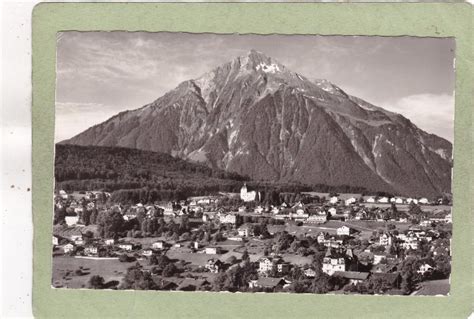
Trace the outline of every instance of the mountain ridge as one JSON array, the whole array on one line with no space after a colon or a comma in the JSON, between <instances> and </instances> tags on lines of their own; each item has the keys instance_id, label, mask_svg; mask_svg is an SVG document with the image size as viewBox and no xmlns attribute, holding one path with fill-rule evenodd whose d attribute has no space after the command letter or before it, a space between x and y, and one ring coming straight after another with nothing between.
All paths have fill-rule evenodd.
<instances>
[{"instance_id":1,"label":"mountain ridge","mask_svg":"<svg viewBox=\"0 0 474 319\"><path fill-rule=\"evenodd\" d=\"M195 79L185 81L153 102L135 110L122 112L64 142L81 145L120 146L167 153L180 158L203 163L209 166L247 175L256 180L291 181L313 184L372 186L380 190L414 196L434 196L451 191L452 146L448 141L419 129L408 119L399 114L385 110L356 97L351 96L327 80L311 80L288 69L282 64L260 52L252 50L247 54L217 67Z\"/></svg>"}]
</instances>

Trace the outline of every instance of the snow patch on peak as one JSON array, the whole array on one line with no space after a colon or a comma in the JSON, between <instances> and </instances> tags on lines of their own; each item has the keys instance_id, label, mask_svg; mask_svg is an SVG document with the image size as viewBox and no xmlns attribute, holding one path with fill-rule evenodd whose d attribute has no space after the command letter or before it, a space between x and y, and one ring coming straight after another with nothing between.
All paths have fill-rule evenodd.
<instances>
[{"instance_id":1,"label":"snow patch on peak","mask_svg":"<svg viewBox=\"0 0 474 319\"><path fill-rule=\"evenodd\" d=\"M268 65L268 64L262 62L256 66L256 71L261 70L266 73L274 73L279 72L281 71L279 66L277 64L273 63Z\"/></svg>"}]
</instances>

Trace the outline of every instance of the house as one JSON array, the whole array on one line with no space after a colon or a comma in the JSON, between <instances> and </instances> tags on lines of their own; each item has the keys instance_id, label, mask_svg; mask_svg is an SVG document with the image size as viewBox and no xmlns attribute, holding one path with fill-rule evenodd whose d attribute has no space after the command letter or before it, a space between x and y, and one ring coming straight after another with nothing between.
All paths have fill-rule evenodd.
<instances>
[{"instance_id":1,"label":"house","mask_svg":"<svg viewBox=\"0 0 474 319\"><path fill-rule=\"evenodd\" d=\"M348 271L337 271L335 272L334 272L333 276L336 276L348 279L349 280L349 284L355 285L363 282L369 278L370 273L366 272Z\"/></svg>"},{"instance_id":2,"label":"house","mask_svg":"<svg viewBox=\"0 0 474 319\"><path fill-rule=\"evenodd\" d=\"M65 221L68 226L73 226L77 224L79 220L79 216L75 215L77 216L67 216L65 217Z\"/></svg>"},{"instance_id":3,"label":"house","mask_svg":"<svg viewBox=\"0 0 474 319\"><path fill-rule=\"evenodd\" d=\"M316 237L318 243L320 244L324 242L326 240L327 234L323 232L320 232L317 237L317 239Z\"/></svg>"},{"instance_id":4,"label":"house","mask_svg":"<svg viewBox=\"0 0 474 319\"><path fill-rule=\"evenodd\" d=\"M142 251L142 255L146 257L151 257L154 253L155 252L151 249L145 249Z\"/></svg>"},{"instance_id":5,"label":"house","mask_svg":"<svg viewBox=\"0 0 474 319\"><path fill-rule=\"evenodd\" d=\"M429 204L429 200L426 198L420 198L418 201L419 205L420 204L426 205Z\"/></svg>"},{"instance_id":6,"label":"house","mask_svg":"<svg viewBox=\"0 0 474 319\"><path fill-rule=\"evenodd\" d=\"M208 254L219 254L221 253L221 249L222 248L213 246L209 246L205 248L205 253Z\"/></svg>"},{"instance_id":7,"label":"house","mask_svg":"<svg viewBox=\"0 0 474 319\"><path fill-rule=\"evenodd\" d=\"M258 272L263 273L269 272L270 271L275 267L276 267L278 272L285 272L289 270L290 265L282 260L281 257L276 256L274 257L263 257L258 260L259 264Z\"/></svg>"},{"instance_id":8,"label":"house","mask_svg":"<svg viewBox=\"0 0 474 319\"><path fill-rule=\"evenodd\" d=\"M225 224L235 224L236 222L236 215L232 214L219 214L219 219L220 223Z\"/></svg>"},{"instance_id":9,"label":"house","mask_svg":"<svg viewBox=\"0 0 474 319\"><path fill-rule=\"evenodd\" d=\"M82 245L84 244L84 240L82 236L82 234L80 235L72 235L69 237L71 241L73 241L75 245Z\"/></svg>"},{"instance_id":10,"label":"house","mask_svg":"<svg viewBox=\"0 0 474 319\"><path fill-rule=\"evenodd\" d=\"M383 253L379 254L374 254L373 257L373 264L376 265L383 261L387 259L387 255Z\"/></svg>"},{"instance_id":11,"label":"house","mask_svg":"<svg viewBox=\"0 0 474 319\"><path fill-rule=\"evenodd\" d=\"M324 258L323 257L322 270L323 272L329 275L333 275L336 271L346 271L346 263L345 256L342 254L333 252L331 248L328 248Z\"/></svg>"},{"instance_id":12,"label":"house","mask_svg":"<svg viewBox=\"0 0 474 319\"><path fill-rule=\"evenodd\" d=\"M404 203L404 199L400 197L396 197L394 202L396 203L394 204L402 204Z\"/></svg>"},{"instance_id":13,"label":"house","mask_svg":"<svg viewBox=\"0 0 474 319\"><path fill-rule=\"evenodd\" d=\"M134 247L132 243L121 243L117 246L121 249L127 251L132 251Z\"/></svg>"},{"instance_id":14,"label":"house","mask_svg":"<svg viewBox=\"0 0 474 319\"><path fill-rule=\"evenodd\" d=\"M367 197L366 195L364 198L365 202L370 203L375 203L375 197L369 196Z\"/></svg>"},{"instance_id":15,"label":"house","mask_svg":"<svg viewBox=\"0 0 474 319\"><path fill-rule=\"evenodd\" d=\"M65 245L64 244L63 249L64 253L69 253L73 251L74 249L74 245L70 243L69 243Z\"/></svg>"},{"instance_id":16,"label":"house","mask_svg":"<svg viewBox=\"0 0 474 319\"><path fill-rule=\"evenodd\" d=\"M59 245L59 238L56 236L52 236L52 244L55 246Z\"/></svg>"},{"instance_id":17,"label":"house","mask_svg":"<svg viewBox=\"0 0 474 319\"><path fill-rule=\"evenodd\" d=\"M446 215L445 218L445 222L448 223L452 223L452 213L450 213Z\"/></svg>"},{"instance_id":18,"label":"house","mask_svg":"<svg viewBox=\"0 0 474 319\"><path fill-rule=\"evenodd\" d=\"M67 199L68 198L68 194L63 190L60 190L59 192L59 196L63 199Z\"/></svg>"},{"instance_id":19,"label":"house","mask_svg":"<svg viewBox=\"0 0 474 319\"><path fill-rule=\"evenodd\" d=\"M245 213L247 210L248 209L244 206L240 206L238 209L238 212L241 213Z\"/></svg>"},{"instance_id":20,"label":"house","mask_svg":"<svg viewBox=\"0 0 474 319\"><path fill-rule=\"evenodd\" d=\"M151 249L163 249L164 247L164 242L162 241L156 241L158 242L154 242L151 247L153 248Z\"/></svg>"},{"instance_id":21,"label":"house","mask_svg":"<svg viewBox=\"0 0 474 319\"><path fill-rule=\"evenodd\" d=\"M337 204L339 200L338 196L333 196L329 199L329 203L332 204Z\"/></svg>"},{"instance_id":22,"label":"house","mask_svg":"<svg viewBox=\"0 0 474 319\"><path fill-rule=\"evenodd\" d=\"M287 284L285 280L282 278L263 277L256 280L251 280L249 283L249 288L260 288L273 291L278 288L282 288Z\"/></svg>"},{"instance_id":23,"label":"house","mask_svg":"<svg viewBox=\"0 0 474 319\"><path fill-rule=\"evenodd\" d=\"M393 242L393 237L390 233L384 232L379 238L379 245L387 247L387 246L391 246Z\"/></svg>"},{"instance_id":24,"label":"house","mask_svg":"<svg viewBox=\"0 0 474 319\"><path fill-rule=\"evenodd\" d=\"M280 273L286 273L290 270L291 266L290 263L281 261L276 264L277 266L277 271Z\"/></svg>"},{"instance_id":25,"label":"house","mask_svg":"<svg viewBox=\"0 0 474 319\"><path fill-rule=\"evenodd\" d=\"M431 272L434 268L430 265L426 263L421 265L420 266L418 271L417 269L417 273L421 274L422 275L423 275L428 272Z\"/></svg>"},{"instance_id":26,"label":"house","mask_svg":"<svg viewBox=\"0 0 474 319\"><path fill-rule=\"evenodd\" d=\"M222 270L223 264L219 259L215 259L213 258L208 260L205 266L206 269L212 273L218 273L221 268Z\"/></svg>"},{"instance_id":27,"label":"house","mask_svg":"<svg viewBox=\"0 0 474 319\"><path fill-rule=\"evenodd\" d=\"M259 214L263 213L264 212L264 208L263 207L259 205L260 206L258 206L254 209L254 213Z\"/></svg>"},{"instance_id":28,"label":"house","mask_svg":"<svg viewBox=\"0 0 474 319\"><path fill-rule=\"evenodd\" d=\"M407 249L417 250L419 246L419 242L418 238L414 237L407 237L406 239L401 245L402 248Z\"/></svg>"},{"instance_id":29,"label":"house","mask_svg":"<svg viewBox=\"0 0 474 319\"><path fill-rule=\"evenodd\" d=\"M106 246L113 246L115 244L115 240L113 239L105 239L104 242Z\"/></svg>"},{"instance_id":30,"label":"house","mask_svg":"<svg viewBox=\"0 0 474 319\"><path fill-rule=\"evenodd\" d=\"M306 223L317 224L321 224L326 222L327 221L327 217L324 213L323 215L313 215L309 216L306 220Z\"/></svg>"},{"instance_id":31,"label":"house","mask_svg":"<svg viewBox=\"0 0 474 319\"><path fill-rule=\"evenodd\" d=\"M328 210L328 211L331 216L335 216L337 213L337 209L333 207Z\"/></svg>"},{"instance_id":32,"label":"house","mask_svg":"<svg viewBox=\"0 0 474 319\"><path fill-rule=\"evenodd\" d=\"M338 236L348 236L353 233L354 233L354 230L351 228L345 225L344 225L341 227L337 228L336 232Z\"/></svg>"},{"instance_id":33,"label":"house","mask_svg":"<svg viewBox=\"0 0 474 319\"><path fill-rule=\"evenodd\" d=\"M357 199L354 197L352 197L345 200L345 205L348 206L357 202Z\"/></svg>"},{"instance_id":34,"label":"house","mask_svg":"<svg viewBox=\"0 0 474 319\"><path fill-rule=\"evenodd\" d=\"M84 248L84 253L90 256L99 254L98 253L98 246L94 245L89 245L85 247Z\"/></svg>"},{"instance_id":35,"label":"house","mask_svg":"<svg viewBox=\"0 0 474 319\"><path fill-rule=\"evenodd\" d=\"M424 220L420 221L420 226L425 227L431 227L432 223L432 221L428 220Z\"/></svg>"},{"instance_id":36,"label":"house","mask_svg":"<svg viewBox=\"0 0 474 319\"><path fill-rule=\"evenodd\" d=\"M333 237L329 237L331 238L325 239L325 240L321 242L325 247L334 248L341 248L343 245L343 240L341 239L336 239Z\"/></svg>"},{"instance_id":37,"label":"house","mask_svg":"<svg viewBox=\"0 0 474 319\"><path fill-rule=\"evenodd\" d=\"M253 228L252 226L248 224L245 224L240 227L239 226L238 232L239 236L244 237L248 237L253 236Z\"/></svg>"},{"instance_id":38,"label":"house","mask_svg":"<svg viewBox=\"0 0 474 319\"><path fill-rule=\"evenodd\" d=\"M389 201L388 197L380 197L377 202L380 203L388 203Z\"/></svg>"},{"instance_id":39,"label":"house","mask_svg":"<svg viewBox=\"0 0 474 319\"><path fill-rule=\"evenodd\" d=\"M296 212L297 215L305 215L305 209L300 207L301 208L297 208L295 212Z\"/></svg>"},{"instance_id":40,"label":"house","mask_svg":"<svg viewBox=\"0 0 474 319\"><path fill-rule=\"evenodd\" d=\"M275 215L278 214L280 209L276 206L272 206L271 209L271 213Z\"/></svg>"},{"instance_id":41,"label":"house","mask_svg":"<svg viewBox=\"0 0 474 319\"><path fill-rule=\"evenodd\" d=\"M259 268L258 271L262 273L264 273L272 270L276 259L271 257L263 257L258 260L259 264Z\"/></svg>"},{"instance_id":42,"label":"house","mask_svg":"<svg viewBox=\"0 0 474 319\"><path fill-rule=\"evenodd\" d=\"M308 268L304 270L304 275L309 278L314 278L316 275L316 271L312 268Z\"/></svg>"},{"instance_id":43,"label":"house","mask_svg":"<svg viewBox=\"0 0 474 319\"><path fill-rule=\"evenodd\" d=\"M397 270L397 268L396 264L378 264L373 266L371 270L372 273L389 273L393 272Z\"/></svg>"}]
</instances>

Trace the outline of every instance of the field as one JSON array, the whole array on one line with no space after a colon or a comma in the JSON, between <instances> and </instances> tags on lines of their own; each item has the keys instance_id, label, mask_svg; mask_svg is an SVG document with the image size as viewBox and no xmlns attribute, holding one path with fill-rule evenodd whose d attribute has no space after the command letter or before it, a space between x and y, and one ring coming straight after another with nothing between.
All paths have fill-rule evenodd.
<instances>
[{"instance_id":1,"label":"field","mask_svg":"<svg viewBox=\"0 0 474 319\"><path fill-rule=\"evenodd\" d=\"M411 294L413 295L431 296L442 295L447 295L449 294L450 286L449 279L443 279L441 280L437 280L422 282L420 285L420 289Z\"/></svg>"},{"instance_id":2,"label":"field","mask_svg":"<svg viewBox=\"0 0 474 319\"><path fill-rule=\"evenodd\" d=\"M53 267L52 282L54 287L81 288L85 288L91 276L96 275L102 276L105 280L106 283L113 280L120 281L125 274L128 268L134 265L137 262L123 263L117 260L113 260L103 259L99 260L79 258L64 256L53 257ZM75 275L74 272L82 266L86 274L81 276ZM146 269L147 263L142 261L142 264ZM67 271L71 274L66 275Z\"/></svg>"}]
</instances>

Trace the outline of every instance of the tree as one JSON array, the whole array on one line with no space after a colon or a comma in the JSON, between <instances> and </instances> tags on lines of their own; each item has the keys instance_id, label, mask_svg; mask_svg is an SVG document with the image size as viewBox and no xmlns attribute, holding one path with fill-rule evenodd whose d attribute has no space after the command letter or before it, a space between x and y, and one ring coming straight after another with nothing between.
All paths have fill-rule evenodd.
<instances>
[{"instance_id":1,"label":"tree","mask_svg":"<svg viewBox=\"0 0 474 319\"><path fill-rule=\"evenodd\" d=\"M105 284L104 278L98 275L95 275L91 277L89 281L89 287L93 289L102 289L104 286L104 282Z\"/></svg>"},{"instance_id":2,"label":"tree","mask_svg":"<svg viewBox=\"0 0 474 319\"><path fill-rule=\"evenodd\" d=\"M163 273L162 273L164 277L170 277L174 275L177 271L178 270L174 263L170 263L163 269Z\"/></svg>"},{"instance_id":3,"label":"tree","mask_svg":"<svg viewBox=\"0 0 474 319\"><path fill-rule=\"evenodd\" d=\"M157 287L151 276L151 274L147 272L143 272L140 267L135 266L128 268L127 272L122 281L120 288L122 289L145 290L149 290L156 289Z\"/></svg>"},{"instance_id":4,"label":"tree","mask_svg":"<svg viewBox=\"0 0 474 319\"><path fill-rule=\"evenodd\" d=\"M242 259L243 261L250 260L249 254L247 250L248 249L245 249L242 255Z\"/></svg>"}]
</instances>

